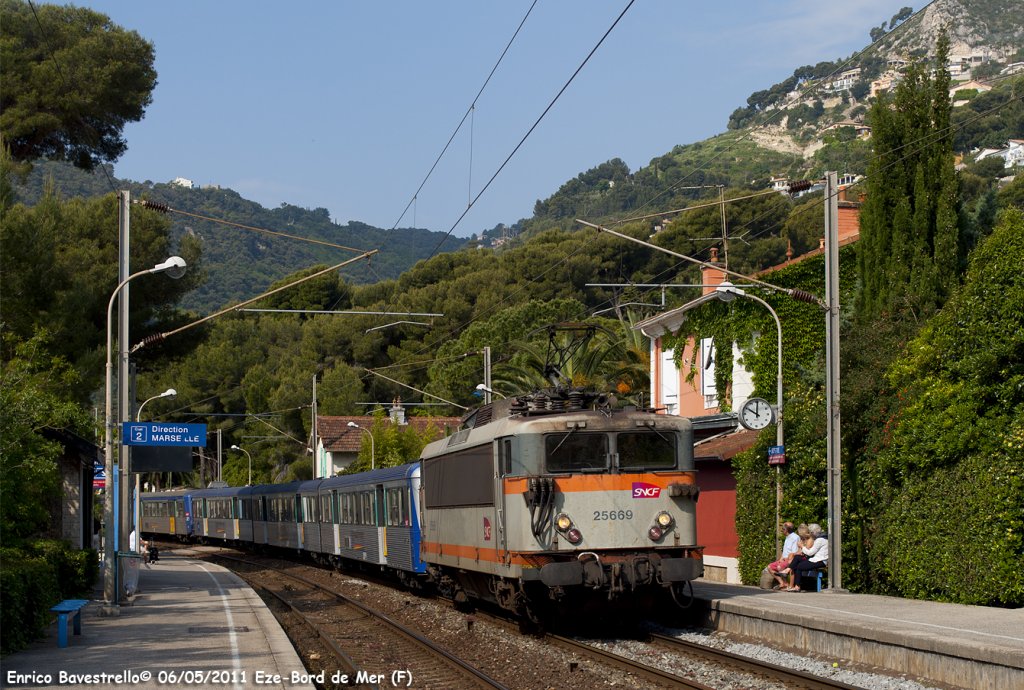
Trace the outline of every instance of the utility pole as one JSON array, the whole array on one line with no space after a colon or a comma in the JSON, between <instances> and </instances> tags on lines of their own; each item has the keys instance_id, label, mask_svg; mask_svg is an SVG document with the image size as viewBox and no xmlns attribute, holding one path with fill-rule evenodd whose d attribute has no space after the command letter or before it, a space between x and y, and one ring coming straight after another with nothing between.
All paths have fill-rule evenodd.
<instances>
[{"instance_id":1,"label":"utility pole","mask_svg":"<svg viewBox=\"0 0 1024 690\"><path fill-rule=\"evenodd\" d=\"M841 463L839 333L840 321L838 222L838 205L837 172L826 172L825 203L826 238L825 255L826 303L827 307L826 328L826 389L828 422L827 437L827 494L829 549L828 570L829 590L844 591L842 587L841 496Z\"/></svg>"},{"instance_id":2,"label":"utility pole","mask_svg":"<svg viewBox=\"0 0 1024 690\"><path fill-rule=\"evenodd\" d=\"M311 423L313 467L313 480L322 476L327 477L326 468L320 468L319 465L317 435L318 437L317 420L318 411L317 408L317 376L314 372L312 384L312 408L311 406L312 418Z\"/></svg>"},{"instance_id":3,"label":"utility pole","mask_svg":"<svg viewBox=\"0 0 1024 690\"><path fill-rule=\"evenodd\" d=\"M492 399L491 390L491 351L489 346L483 347L484 367L484 405L491 403Z\"/></svg>"},{"instance_id":4,"label":"utility pole","mask_svg":"<svg viewBox=\"0 0 1024 690\"><path fill-rule=\"evenodd\" d=\"M120 436L122 422L132 419L132 401L130 397L129 372L129 285L125 283L118 300L118 373L117 380L118 402L118 413L115 423L115 436L119 439L117 456L118 460L117 523L117 536L115 546L118 552L129 552L130 520L132 512L130 508L130 451ZM125 190L118 193L119 205L119 280L125 280L131 275L129 254L130 244L130 192ZM128 598L120 578L119 557L115 556L112 565L118 569L116 577L118 592L117 597L118 603Z\"/></svg>"}]
</instances>

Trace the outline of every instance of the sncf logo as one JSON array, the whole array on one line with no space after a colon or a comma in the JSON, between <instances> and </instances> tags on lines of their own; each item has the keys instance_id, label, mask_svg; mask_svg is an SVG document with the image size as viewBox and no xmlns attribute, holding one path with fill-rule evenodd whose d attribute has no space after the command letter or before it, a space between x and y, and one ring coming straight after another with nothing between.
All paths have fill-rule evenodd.
<instances>
[{"instance_id":1,"label":"sncf logo","mask_svg":"<svg viewBox=\"0 0 1024 690\"><path fill-rule=\"evenodd\" d=\"M634 499L649 498L656 498L660 497L661 487L643 482L633 482L632 487L632 496Z\"/></svg>"}]
</instances>

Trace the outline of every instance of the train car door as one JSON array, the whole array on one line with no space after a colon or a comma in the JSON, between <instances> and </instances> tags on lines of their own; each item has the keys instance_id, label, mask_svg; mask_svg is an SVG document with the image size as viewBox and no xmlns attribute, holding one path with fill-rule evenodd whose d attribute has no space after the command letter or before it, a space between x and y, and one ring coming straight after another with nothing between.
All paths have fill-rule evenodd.
<instances>
[{"instance_id":1,"label":"train car door","mask_svg":"<svg viewBox=\"0 0 1024 690\"><path fill-rule=\"evenodd\" d=\"M377 529L378 547L378 563L386 563L387 556L386 527L386 514L385 493L383 484L377 484L375 492L375 513Z\"/></svg>"},{"instance_id":2,"label":"train car door","mask_svg":"<svg viewBox=\"0 0 1024 690\"><path fill-rule=\"evenodd\" d=\"M185 494L183 499L185 526L185 535L190 538L194 532L193 502L191 494Z\"/></svg>"},{"instance_id":3,"label":"train car door","mask_svg":"<svg viewBox=\"0 0 1024 690\"><path fill-rule=\"evenodd\" d=\"M341 541L340 537L341 517L341 511L342 507L339 498L337 489L331 491L330 495L332 507L332 523L331 525L333 537L333 549L332 553L336 555L340 555L340 549Z\"/></svg>"},{"instance_id":4,"label":"train car door","mask_svg":"<svg viewBox=\"0 0 1024 690\"><path fill-rule=\"evenodd\" d=\"M295 494L294 499L294 513L296 525L297 547L300 551L304 549L304 518L303 503L299 494Z\"/></svg>"}]
</instances>

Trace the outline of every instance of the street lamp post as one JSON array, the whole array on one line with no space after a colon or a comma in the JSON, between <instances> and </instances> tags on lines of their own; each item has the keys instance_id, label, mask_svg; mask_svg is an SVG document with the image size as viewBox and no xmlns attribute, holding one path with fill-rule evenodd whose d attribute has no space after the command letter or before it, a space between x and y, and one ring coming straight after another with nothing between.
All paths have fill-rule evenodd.
<instances>
[{"instance_id":1,"label":"street lamp post","mask_svg":"<svg viewBox=\"0 0 1024 690\"><path fill-rule=\"evenodd\" d=\"M237 445L231 445L230 449L244 452L248 459L248 481L246 486L251 486L252 482L252 461L250 453L243 448Z\"/></svg>"},{"instance_id":2,"label":"street lamp post","mask_svg":"<svg viewBox=\"0 0 1024 690\"><path fill-rule=\"evenodd\" d=\"M118 284L108 302L106 326L105 404L105 485L104 516L107 528L104 549L104 591L105 607L108 612L112 612L119 600L117 592L116 527L119 517L116 513L116 503L114 493L114 476L116 471L113 458L113 445L114 425L112 407L112 339L111 326L113 305L121 289L133 279L147 274L166 272L172 277L180 277L187 266L185 260L177 256L173 256L153 267L130 275Z\"/></svg>"},{"instance_id":3,"label":"street lamp post","mask_svg":"<svg viewBox=\"0 0 1024 690\"><path fill-rule=\"evenodd\" d=\"M133 472L134 476L134 489L135 493L134 508L134 520L133 525L136 532L136 549L141 544L142 532L141 528L140 483L141 476L139 472ZM149 402L156 399L176 396L176 390L171 387L158 395L153 396L143 401L137 409L135 417L136 421L141 421L141 413L144 406Z\"/></svg>"},{"instance_id":4,"label":"street lamp post","mask_svg":"<svg viewBox=\"0 0 1024 690\"><path fill-rule=\"evenodd\" d=\"M716 287L716 293L722 301L729 302L739 296L752 300L762 305L771 313L777 328L777 394L776 427L776 446L784 446L783 417L783 374L782 333L781 322L777 314L768 302L733 285L726 281ZM780 539L779 530L782 492L780 475L781 471L780 465L775 465L776 475L775 479L776 487L776 558L780 556Z\"/></svg>"},{"instance_id":5,"label":"street lamp post","mask_svg":"<svg viewBox=\"0 0 1024 690\"><path fill-rule=\"evenodd\" d=\"M375 469L375 459L374 438L372 432L368 429L362 427L354 422L351 421L347 423L348 427L360 429L361 431L366 432L369 436L371 444L371 469Z\"/></svg>"}]
</instances>

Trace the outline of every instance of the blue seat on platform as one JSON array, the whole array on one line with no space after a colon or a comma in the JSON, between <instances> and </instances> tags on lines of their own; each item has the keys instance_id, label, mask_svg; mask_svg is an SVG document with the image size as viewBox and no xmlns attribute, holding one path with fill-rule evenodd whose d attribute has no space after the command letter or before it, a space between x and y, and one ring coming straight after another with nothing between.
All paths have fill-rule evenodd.
<instances>
[{"instance_id":1,"label":"blue seat on platform","mask_svg":"<svg viewBox=\"0 0 1024 690\"><path fill-rule=\"evenodd\" d=\"M50 610L58 615L58 647L63 648L68 647L68 638L67 629L68 615L72 616L73 627L75 635L81 635L81 609L90 602L87 600L79 600L65 600L54 606Z\"/></svg>"}]
</instances>

